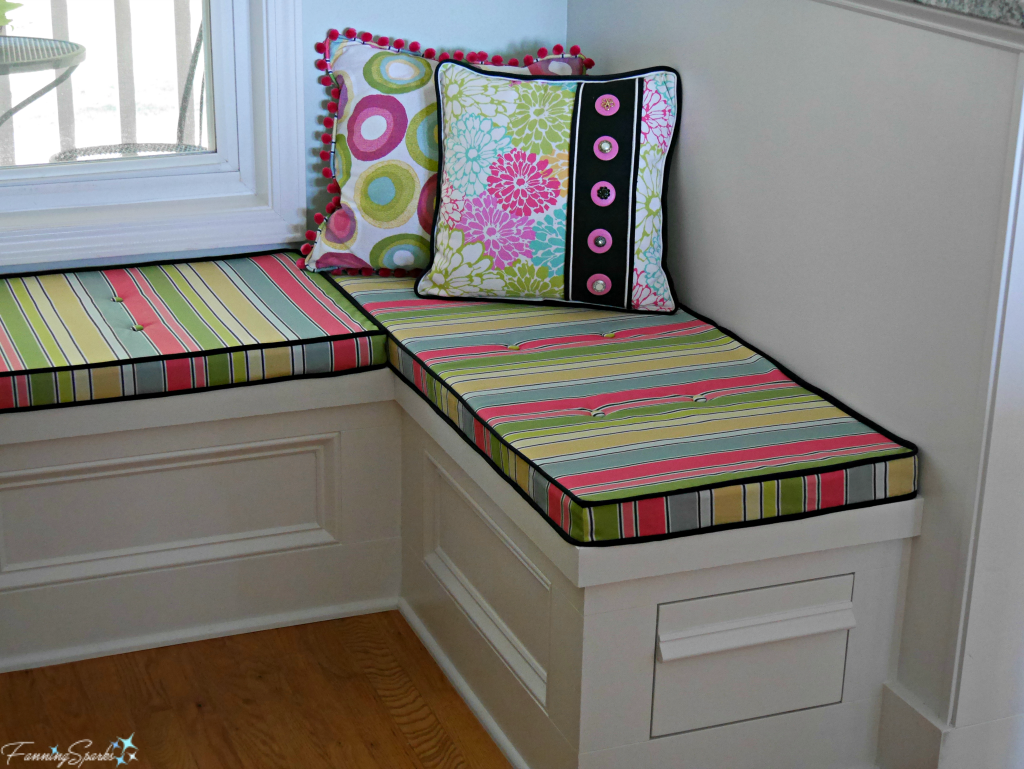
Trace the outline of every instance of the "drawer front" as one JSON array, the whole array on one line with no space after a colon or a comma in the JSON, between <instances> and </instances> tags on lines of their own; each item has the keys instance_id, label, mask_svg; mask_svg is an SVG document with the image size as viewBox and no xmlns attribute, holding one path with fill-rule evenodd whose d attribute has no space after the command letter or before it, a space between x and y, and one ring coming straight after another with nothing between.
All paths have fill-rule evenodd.
<instances>
[{"instance_id":1,"label":"drawer front","mask_svg":"<svg viewBox=\"0 0 1024 769\"><path fill-rule=\"evenodd\" d=\"M842 698L848 630L855 625L852 602L853 574L845 575L659 605L651 736L656 737L840 702Z\"/></svg>"}]
</instances>

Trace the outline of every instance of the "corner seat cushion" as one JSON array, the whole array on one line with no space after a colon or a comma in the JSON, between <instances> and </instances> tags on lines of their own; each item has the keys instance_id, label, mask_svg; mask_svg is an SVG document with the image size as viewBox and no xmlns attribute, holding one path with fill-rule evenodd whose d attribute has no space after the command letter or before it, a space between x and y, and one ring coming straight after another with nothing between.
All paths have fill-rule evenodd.
<instances>
[{"instance_id":1,"label":"corner seat cushion","mask_svg":"<svg viewBox=\"0 0 1024 769\"><path fill-rule=\"evenodd\" d=\"M171 394L289 378L341 374L386 365L385 337L373 323L324 278L297 267L298 254L266 255L0 278L0 412Z\"/></svg>"},{"instance_id":2,"label":"corner seat cushion","mask_svg":"<svg viewBox=\"0 0 1024 769\"><path fill-rule=\"evenodd\" d=\"M914 497L917 491L917 449L797 378L711 322L683 310L671 315L633 315L581 308L423 299L416 297L412 280L342 275L331 279L388 331L390 364L547 519L563 538L581 545L610 545L768 523Z\"/></svg>"}]
</instances>

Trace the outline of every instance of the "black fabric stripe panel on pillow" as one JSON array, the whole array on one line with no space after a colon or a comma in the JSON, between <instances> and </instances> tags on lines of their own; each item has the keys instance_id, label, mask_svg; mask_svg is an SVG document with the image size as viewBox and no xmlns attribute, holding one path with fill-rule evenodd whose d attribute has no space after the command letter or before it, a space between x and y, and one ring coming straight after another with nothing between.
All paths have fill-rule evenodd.
<instances>
[{"instance_id":1,"label":"black fabric stripe panel on pillow","mask_svg":"<svg viewBox=\"0 0 1024 769\"><path fill-rule=\"evenodd\" d=\"M636 160L639 144L640 78L602 83L580 83L575 127L572 189L574 193L568 216L568 251L566 256L567 298L624 309L629 304L632 266ZM610 283L603 294L591 291L593 276L604 276ZM604 245L594 246L594 238L604 238Z\"/></svg>"}]
</instances>

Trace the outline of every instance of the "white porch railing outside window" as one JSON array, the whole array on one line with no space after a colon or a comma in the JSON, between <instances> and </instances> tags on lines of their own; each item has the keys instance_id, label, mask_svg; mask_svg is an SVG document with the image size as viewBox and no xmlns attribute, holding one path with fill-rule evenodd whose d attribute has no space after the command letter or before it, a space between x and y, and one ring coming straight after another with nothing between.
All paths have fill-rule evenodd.
<instances>
[{"instance_id":1,"label":"white porch railing outside window","mask_svg":"<svg viewBox=\"0 0 1024 769\"><path fill-rule=\"evenodd\" d=\"M25 0L24 6L11 13L12 24L0 34L71 41L86 47L86 58L68 80L23 109L0 126L0 168L91 159L215 150L210 84L209 14L205 0ZM55 79L61 71L0 74L0 116Z\"/></svg>"}]
</instances>

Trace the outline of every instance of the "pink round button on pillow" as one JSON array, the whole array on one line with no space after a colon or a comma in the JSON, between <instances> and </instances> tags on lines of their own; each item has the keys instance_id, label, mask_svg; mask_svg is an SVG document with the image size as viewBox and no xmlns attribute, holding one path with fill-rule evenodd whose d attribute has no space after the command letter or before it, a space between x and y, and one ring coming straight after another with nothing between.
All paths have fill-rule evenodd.
<instances>
[{"instance_id":1,"label":"pink round button on pillow","mask_svg":"<svg viewBox=\"0 0 1024 769\"><path fill-rule=\"evenodd\" d=\"M617 156L619 148L617 141L613 137L607 136L601 136L596 141L594 145L594 154L601 160L607 161L612 159Z\"/></svg>"},{"instance_id":2,"label":"pink round button on pillow","mask_svg":"<svg viewBox=\"0 0 1024 769\"><path fill-rule=\"evenodd\" d=\"M612 237L608 231L600 228L592 231L588 237L588 245L591 250L596 253L605 253L612 247Z\"/></svg>"},{"instance_id":3,"label":"pink round button on pillow","mask_svg":"<svg viewBox=\"0 0 1024 769\"><path fill-rule=\"evenodd\" d=\"M608 293L611 289L611 281L606 275L598 273L591 276L587 282L587 288L592 294L600 296Z\"/></svg>"},{"instance_id":4,"label":"pink round button on pillow","mask_svg":"<svg viewBox=\"0 0 1024 769\"><path fill-rule=\"evenodd\" d=\"M616 195L614 187L609 182L601 181L593 185L591 193L592 202L601 207L605 207L610 205L614 202Z\"/></svg>"},{"instance_id":5,"label":"pink round button on pillow","mask_svg":"<svg viewBox=\"0 0 1024 769\"><path fill-rule=\"evenodd\" d=\"M598 113L603 116L610 116L615 114L619 109L620 103L617 97L611 94L606 94L599 97L596 101L595 108Z\"/></svg>"}]
</instances>

